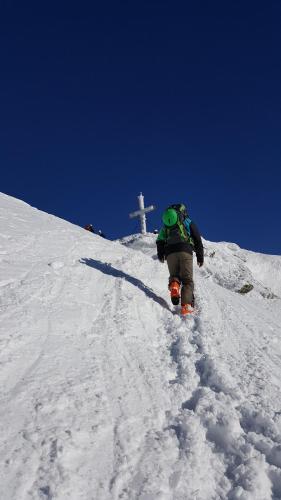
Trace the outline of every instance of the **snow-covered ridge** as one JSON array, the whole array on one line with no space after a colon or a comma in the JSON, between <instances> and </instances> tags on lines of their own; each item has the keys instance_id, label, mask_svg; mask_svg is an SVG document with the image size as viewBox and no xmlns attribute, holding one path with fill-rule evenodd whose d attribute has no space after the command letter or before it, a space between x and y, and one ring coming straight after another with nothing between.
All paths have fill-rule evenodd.
<instances>
[{"instance_id":1,"label":"snow-covered ridge","mask_svg":"<svg viewBox=\"0 0 281 500\"><path fill-rule=\"evenodd\" d=\"M281 294L281 280L276 278L281 276L281 257L257 253L241 249L237 244L224 242L222 243L214 243L203 239L205 258L205 264L203 274L219 285L228 289L238 292L247 283L253 285L253 292L250 294L257 296L259 293L262 297L270 299L280 298ZM155 242L157 236L150 234L144 235L136 234L124 238L120 240L121 243L130 248L141 251L145 254L150 256L156 259Z\"/></svg>"},{"instance_id":2,"label":"snow-covered ridge","mask_svg":"<svg viewBox=\"0 0 281 500\"><path fill-rule=\"evenodd\" d=\"M111 242L5 195L0 195L0 381L0 498L7 500L48 499L197 500L224 499L261 500L281 498L281 418L280 385L281 334L280 281L276 277L280 273L281 257L257 254L243 250L234 244L204 242L206 258L203 269L195 269L197 316L185 322L173 311L168 299L166 266L156 260L155 235L134 235L117 242ZM244 296L236 292L248 282L254 288Z\"/></svg>"}]
</instances>

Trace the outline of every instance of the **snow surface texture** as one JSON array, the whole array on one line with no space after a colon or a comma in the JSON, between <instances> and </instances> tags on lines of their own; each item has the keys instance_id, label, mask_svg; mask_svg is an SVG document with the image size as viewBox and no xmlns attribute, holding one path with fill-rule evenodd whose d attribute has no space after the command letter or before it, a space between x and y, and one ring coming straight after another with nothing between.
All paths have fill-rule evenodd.
<instances>
[{"instance_id":1,"label":"snow surface texture","mask_svg":"<svg viewBox=\"0 0 281 500\"><path fill-rule=\"evenodd\" d=\"M167 267L156 260L155 235L127 237L120 242L108 241L5 195L0 195L1 341L0 358L1 396L0 417L0 500L110 500L205 500L218 499L261 500L281 498L281 408L280 391L281 357L280 258L245 251L233 244L204 242L206 249L205 267L195 270L197 315L183 320L169 303L167 284ZM255 287L245 296L236 292L248 282Z\"/></svg>"}]
</instances>

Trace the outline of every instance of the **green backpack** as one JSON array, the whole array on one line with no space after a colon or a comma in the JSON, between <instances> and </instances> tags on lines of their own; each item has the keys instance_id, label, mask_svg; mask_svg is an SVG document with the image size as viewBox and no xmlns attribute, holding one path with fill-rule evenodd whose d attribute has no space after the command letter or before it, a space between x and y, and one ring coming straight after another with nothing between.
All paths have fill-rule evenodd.
<instances>
[{"instance_id":1,"label":"green backpack","mask_svg":"<svg viewBox=\"0 0 281 500\"><path fill-rule=\"evenodd\" d=\"M186 242L188 243L194 248L194 242L190 230L191 219L188 216L186 208L184 204L175 204L168 207L163 214L162 218L164 225L165 244L170 245Z\"/></svg>"}]
</instances>

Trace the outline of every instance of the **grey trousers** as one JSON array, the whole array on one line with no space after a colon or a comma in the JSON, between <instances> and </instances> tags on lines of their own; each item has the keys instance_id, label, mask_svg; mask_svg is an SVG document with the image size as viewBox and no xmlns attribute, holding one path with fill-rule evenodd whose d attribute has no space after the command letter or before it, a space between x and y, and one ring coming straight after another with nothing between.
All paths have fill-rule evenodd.
<instances>
[{"instance_id":1,"label":"grey trousers","mask_svg":"<svg viewBox=\"0 0 281 500\"><path fill-rule=\"evenodd\" d=\"M179 280L182 285L181 292L181 304L191 304L193 299L194 282L193 281L193 256L185 252L175 252L167 256L167 262L170 275L169 279L169 283L175 279Z\"/></svg>"}]
</instances>

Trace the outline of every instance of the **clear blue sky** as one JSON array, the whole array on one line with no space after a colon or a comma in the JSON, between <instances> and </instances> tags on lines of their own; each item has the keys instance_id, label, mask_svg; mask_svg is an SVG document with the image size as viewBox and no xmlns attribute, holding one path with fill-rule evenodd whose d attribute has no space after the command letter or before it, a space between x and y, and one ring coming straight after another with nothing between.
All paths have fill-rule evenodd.
<instances>
[{"instance_id":1,"label":"clear blue sky","mask_svg":"<svg viewBox=\"0 0 281 500\"><path fill-rule=\"evenodd\" d=\"M184 202L205 238L215 241L233 241L246 248L267 253L281 254L280 218L281 214L281 72L280 59L281 37L281 1L169 1L161 0L85 2L62 1L50 2L3 0L0 4L0 141L1 191L22 199L36 207L80 225L91 223L112 238L136 232L136 222L128 219L128 213L137 208L137 195L143 191L146 204L155 203L159 209L148 218L149 230L160 226L162 208L171 203Z\"/></svg>"}]
</instances>

